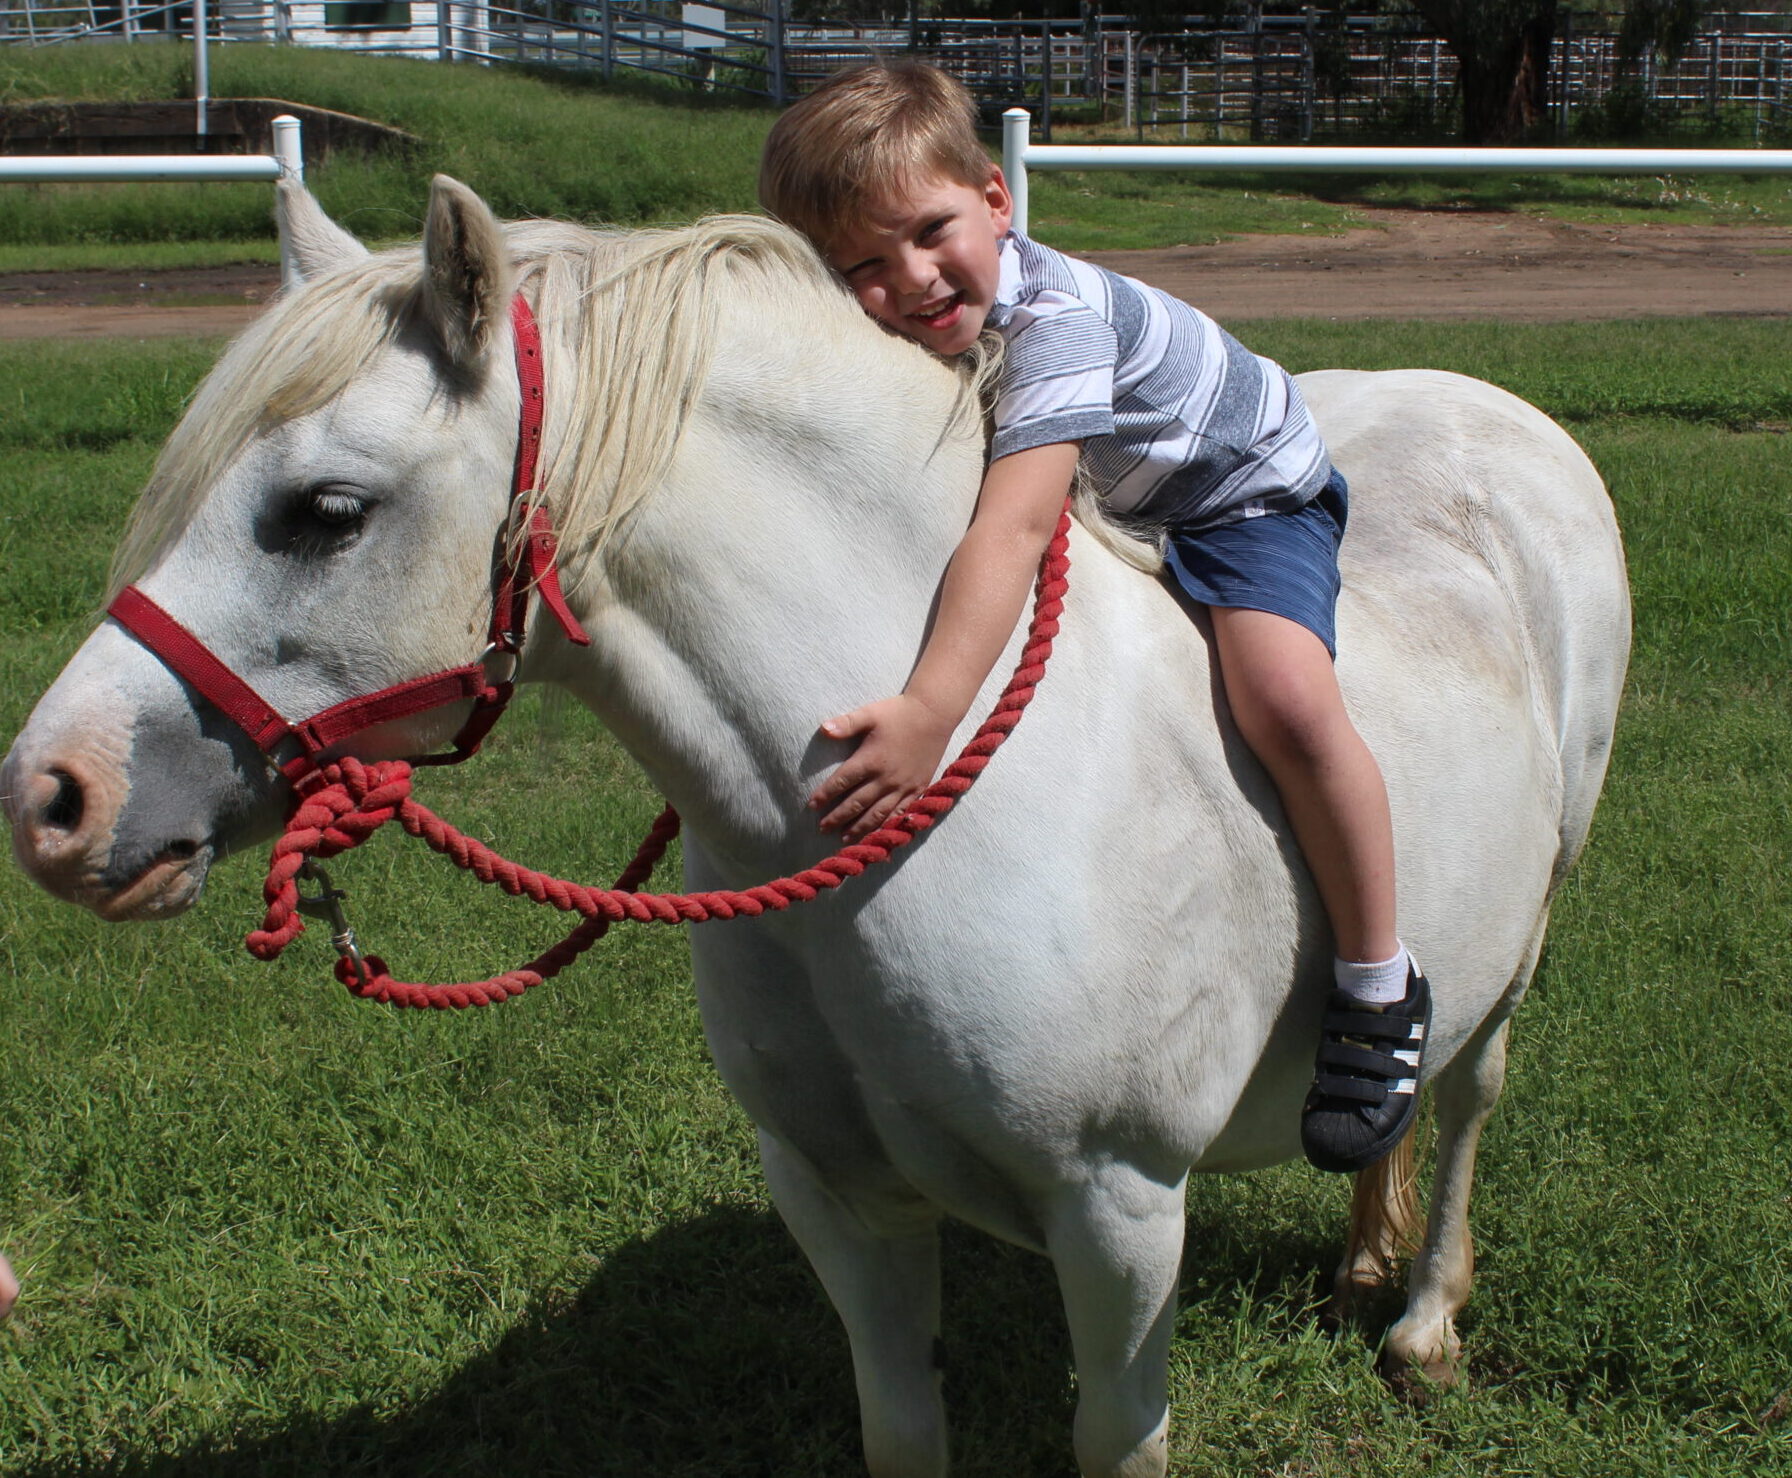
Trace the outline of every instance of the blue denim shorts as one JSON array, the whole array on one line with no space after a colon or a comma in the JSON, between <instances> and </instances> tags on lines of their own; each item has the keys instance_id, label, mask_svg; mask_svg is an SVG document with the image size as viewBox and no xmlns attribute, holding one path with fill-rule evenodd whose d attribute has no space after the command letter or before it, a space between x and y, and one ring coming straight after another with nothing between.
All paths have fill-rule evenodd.
<instances>
[{"instance_id":1,"label":"blue denim shorts","mask_svg":"<svg viewBox=\"0 0 1792 1478\"><path fill-rule=\"evenodd\" d=\"M1197 532L1168 531L1165 564L1174 584L1186 598L1201 605L1261 610L1287 618L1314 632L1335 658L1335 609L1340 587L1338 553L1347 519L1348 495L1345 479L1334 469L1326 485L1314 499L1295 512L1273 512Z\"/></svg>"}]
</instances>

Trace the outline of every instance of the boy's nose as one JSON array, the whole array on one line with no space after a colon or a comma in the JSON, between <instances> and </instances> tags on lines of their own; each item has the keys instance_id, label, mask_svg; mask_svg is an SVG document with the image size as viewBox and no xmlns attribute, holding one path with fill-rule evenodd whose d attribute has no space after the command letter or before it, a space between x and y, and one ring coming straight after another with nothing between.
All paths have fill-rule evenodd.
<instances>
[{"instance_id":1,"label":"boy's nose","mask_svg":"<svg viewBox=\"0 0 1792 1478\"><path fill-rule=\"evenodd\" d=\"M931 261L921 252L904 252L893 265L892 284L899 293L909 296L922 294L932 287L937 277Z\"/></svg>"}]
</instances>

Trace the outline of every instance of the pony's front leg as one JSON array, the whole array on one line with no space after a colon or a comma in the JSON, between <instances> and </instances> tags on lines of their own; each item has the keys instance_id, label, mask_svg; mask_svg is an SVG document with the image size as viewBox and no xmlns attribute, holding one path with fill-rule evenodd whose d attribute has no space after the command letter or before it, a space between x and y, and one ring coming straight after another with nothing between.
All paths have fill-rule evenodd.
<instances>
[{"instance_id":1,"label":"pony's front leg","mask_svg":"<svg viewBox=\"0 0 1792 1478\"><path fill-rule=\"evenodd\" d=\"M1396 1384L1410 1380L1415 1369L1437 1384L1452 1385L1460 1375L1461 1344L1454 1327L1454 1317L1468 1301L1475 1263L1469 1223L1469 1207L1479 1136L1501 1093L1505 1072L1507 1019L1487 1022L1436 1080L1432 1091L1437 1118L1437 1159L1426 1238L1409 1271L1408 1303L1403 1317L1388 1331L1381 1359L1383 1373Z\"/></svg>"},{"instance_id":2,"label":"pony's front leg","mask_svg":"<svg viewBox=\"0 0 1792 1478\"><path fill-rule=\"evenodd\" d=\"M810 1261L845 1326L852 1351L866 1463L872 1478L943 1478L948 1469L948 1445L937 1355L940 1293L938 1219L933 1209L917 1199L912 1222L901 1228L873 1228L821 1183L803 1160L761 1130L759 1140L765 1176L780 1215Z\"/></svg>"},{"instance_id":3,"label":"pony's front leg","mask_svg":"<svg viewBox=\"0 0 1792 1478\"><path fill-rule=\"evenodd\" d=\"M1066 1191L1047 1219L1047 1243L1059 1280L1071 1334L1079 1392L1075 1421L1075 1452L1083 1478L1161 1478L1167 1467L1167 1368L1185 1224L1185 1179L1167 1185L1129 1167L1111 1164L1099 1169L1089 1181Z\"/></svg>"}]
</instances>

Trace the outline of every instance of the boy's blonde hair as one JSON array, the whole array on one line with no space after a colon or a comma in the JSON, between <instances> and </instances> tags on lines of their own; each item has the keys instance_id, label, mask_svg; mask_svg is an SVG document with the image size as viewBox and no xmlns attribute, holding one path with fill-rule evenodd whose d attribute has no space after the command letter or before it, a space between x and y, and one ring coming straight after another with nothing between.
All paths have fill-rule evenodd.
<instances>
[{"instance_id":1,"label":"boy's blonde hair","mask_svg":"<svg viewBox=\"0 0 1792 1478\"><path fill-rule=\"evenodd\" d=\"M994 167L977 136L977 109L964 85L936 67L910 60L878 60L833 74L815 91L789 108L770 131L762 158L757 192L765 208L827 250L840 232L865 225L869 212L886 202L900 199L926 178L943 176L958 183L981 189Z\"/></svg>"}]
</instances>

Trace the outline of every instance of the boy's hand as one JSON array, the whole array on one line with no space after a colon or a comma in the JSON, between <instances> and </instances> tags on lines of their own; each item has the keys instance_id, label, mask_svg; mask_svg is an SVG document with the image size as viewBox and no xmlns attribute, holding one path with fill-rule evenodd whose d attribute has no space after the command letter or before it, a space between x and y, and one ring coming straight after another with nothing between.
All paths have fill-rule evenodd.
<instances>
[{"instance_id":1,"label":"boy's hand","mask_svg":"<svg viewBox=\"0 0 1792 1478\"><path fill-rule=\"evenodd\" d=\"M810 796L809 808L822 812L822 831L843 830L849 842L869 834L910 803L933 780L953 731L967 713L1014 630L1075 474L1081 446L1075 442L1050 443L998 458L986 472L973 518L947 568L932 631L901 695L861 707L824 723L820 732L832 739L861 738L857 750Z\"/></svg>"},{"instance_id":2,"label":"boy's hand","mask_svg":"<svg viewBox=\"0 0 1792 1478\"><path fill-rule=\"evenodd\" d=\"M819 824L822 831L843 830L846 841L859 841L905 807L933 780L956 722L940 714L919 699L905 694L864 706L822 723L821 732L833 740L863 736L857 750L830 775L808 800L809 808L824 812Z\"/></svg>"}]
</instances>

